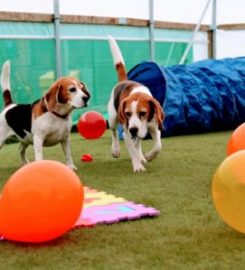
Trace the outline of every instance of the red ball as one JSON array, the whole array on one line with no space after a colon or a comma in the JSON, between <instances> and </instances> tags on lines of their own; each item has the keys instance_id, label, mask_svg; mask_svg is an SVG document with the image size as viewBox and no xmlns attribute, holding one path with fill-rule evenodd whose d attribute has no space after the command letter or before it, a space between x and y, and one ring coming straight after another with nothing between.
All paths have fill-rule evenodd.
<instances>
[{"instance_id":1,"label":"red ball","mask_svg":"<svg viewBox=\"0 0 245 270\"><path fill-rule=\"evenodd\" d=\"M245 150L245 123L243 123L234 130L228 142L227 147L227 154L228 156L240 150Z\"/></svg>"},{"instance_id":2,"label":"red ball","mask_svg":"<svg viewBox=\"0 0 245 270\"><path fill-rule=\"evenodd\" d=\"M82 136L87 139L96 139L102 136L104 133L106 129L106 122L103 116L99 113L95 111L91 111L83 114L78 121L77 127L80 134Z\"/></svg>"},{"instance_id":3,"label":"red ball","mask_svg":"<svg viewBox=\"0 0 245 270\"><path fill-rule=\"evenodd\" d=\"M86 162L92 162L93 160L93 158L91 154L84 154L83 156L82 154L81 161Z\"/></svg>"}]
</instances>

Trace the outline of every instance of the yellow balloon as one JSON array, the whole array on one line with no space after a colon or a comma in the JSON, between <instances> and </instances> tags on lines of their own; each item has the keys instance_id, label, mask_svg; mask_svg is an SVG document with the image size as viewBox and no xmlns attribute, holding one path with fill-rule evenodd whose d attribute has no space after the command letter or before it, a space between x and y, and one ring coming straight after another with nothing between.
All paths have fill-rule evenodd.
<instances>
[{"instance_id":1,"label":"yellow balloon","mask_svg":"<svg viewBox=\"0 0 245 270\"><path fill-rule=\"evenodd\" d=\"M241 150L231 155L223 161L216 171L213 178L212 185L212 195L215 206L217 211L223 220L227 224L234 229L240 232L245 233L245 150Z\"/></svg>"}]
</instances>

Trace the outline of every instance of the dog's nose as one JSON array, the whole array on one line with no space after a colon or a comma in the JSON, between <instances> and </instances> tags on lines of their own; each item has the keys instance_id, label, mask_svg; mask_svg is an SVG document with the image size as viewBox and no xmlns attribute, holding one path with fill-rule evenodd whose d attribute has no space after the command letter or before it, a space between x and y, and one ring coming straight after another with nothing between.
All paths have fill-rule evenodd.
<instances>
[{"instance_id":1,"label":"dog's nose","mask_svg":"<svg viewBox=\"0 0 245 270\"><path fill-rule=\"evenodd\" d=\"M83 96L82 99L84 101L85 105L89 99L89 97L87 96Z\"/></svg>"},{"instance_id":2,"label":"dog's nose","mask_svg":"<svg viewBox=\"0 0 245 270\"><path fill-rule=\"evenodd\" d=\"M135 138L136 137L138 132L138 128L137 127L133 127L129 129L130 135L131 133L132 138Z\"/></svg>"}]
</instances>

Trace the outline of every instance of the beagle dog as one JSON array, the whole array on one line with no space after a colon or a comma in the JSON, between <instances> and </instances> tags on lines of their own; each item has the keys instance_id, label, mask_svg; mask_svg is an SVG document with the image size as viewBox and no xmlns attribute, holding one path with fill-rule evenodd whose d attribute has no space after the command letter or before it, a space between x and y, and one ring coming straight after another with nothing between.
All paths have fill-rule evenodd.
<instances>
[{"instance_id":1,"label":"beagle dog","mask_svg":"<svg viewBox=\"0 0 245 270\"><path fill-rule=\"evenodd\" d=\"M29 144L34 144L35 160L43 160L43 146L52 146L61 143L68 168L76 169L71 156L70 145L70 130L72 125L71 118L72 109L86 107L90 96L85 84L72 77L64 77L59 79L54 83L43 97L31 104L15 104L12 99L10 83L10 62L6 61L3 65L1 75L1 82L4 104L4 108L0 115L0 149L8 137L15 135L20 142L20 154L23 164L28 163L25 152Z\"/></svg>"},{"instance_id":2,"label":"beagle dog","mask_svg":"<svg viewBox=\"0 0 245 270\"><path fill-rule=\"evenodd\" d=\"M114 38L109 37L109 42L119 82L113 89L108 105L108 122L109 126L112 131L112 145L111 149L112 155L115 159L120 156L120 147L117 132L117 126L119 122L123 127L125 144L131 159L134 172L143 171L145 170L144 164L154 159L159 153L161 149L161 131L165 115L158 101L154 98L152 96L149 89L145 86L137 82L131 81L127 79L127 74L123 58L120 50ZM143 155L141 147L141 141L149 132L154 142L153 148L147 154Z\"/></svg>"}]
</instances>

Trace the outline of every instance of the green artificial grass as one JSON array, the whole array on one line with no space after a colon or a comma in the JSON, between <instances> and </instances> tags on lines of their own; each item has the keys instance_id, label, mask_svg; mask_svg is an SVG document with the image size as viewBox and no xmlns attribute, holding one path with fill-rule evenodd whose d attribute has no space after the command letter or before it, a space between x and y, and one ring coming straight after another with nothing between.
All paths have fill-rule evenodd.
<instances>
[{"instance_id":1,"label":"green artificial grass","mask_svg":"<svg viewBox=\"0 0 245 270\"><path fill-rule=\"evenodd\" d=\"M112 225L98 225L93 228L81 228L71 231L55 241L37 245L15 243L6 241L0 242L0 267L4 270L47 269L54 270L73 269L103 269L108 270L113 269L179 269L183 270L188 269L202 270L211 269L244 269L245 261L245 236L224 224L217 214L212 201L211 192L211 185L212 177L216 169L226 156L226 144L231 132L225 132L186 136L163 138L163 149L158 158L147 165L147 171L134 174L122 140L121 145L121 158L113 159L110 154L110 136L108 131L104 136L97 140L84 140L77 134L72 133L72 152L75 164L78 168L77 172L83 184L132 201L155 207L161 211L160 217L148 218L134 221L117 223ZM0 152L0 182L1 188L14 171L19 167L20 161L17 144L4 145ZM58 146L45 149L45 158L58 160L64 163L62 149ZM90 163L84 163L80 161L81 154L89 153L93 155L94 161ZM152 145L152 140L145 140L143 144L144 149L148 149ZM33 150L31 146L28 152L29 159L33 159Z\"/></svg>"}]
</instances>

